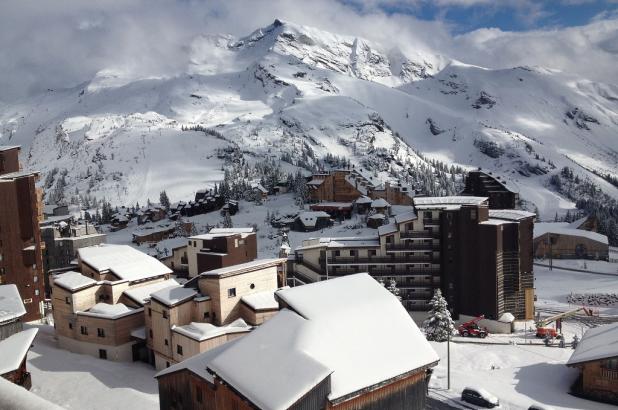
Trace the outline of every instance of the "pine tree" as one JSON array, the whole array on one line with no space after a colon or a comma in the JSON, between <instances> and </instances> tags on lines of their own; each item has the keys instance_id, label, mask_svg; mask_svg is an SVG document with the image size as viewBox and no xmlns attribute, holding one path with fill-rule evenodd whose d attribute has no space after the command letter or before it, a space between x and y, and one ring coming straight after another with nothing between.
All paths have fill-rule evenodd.
<instances>
[{"instance_id":1,"label":"pine tree","mask_svg":"<svg viewBox=\"0 0 618 410\"><path fill-rule=\"evenodd\" d=\"M224 228L232 228L233 226L233 222L231 216L229 212L224 212L222 224Z\"/></svg>"},{"instance_id":2,"label":"pine tree","mask_svg":"<svg viewBox=\"0 0 618 410\"><path fill-rule=\"evenodd\" d=\"M167 210L165 211L169 211L170 207L171 206L170 201L165 190L163 190L160 194L160 204Z\"/></svg>"},{"instance_id":3,"label":"pine tree","mask_svg":"<svg viewBox=\"0 0 618 410\"><path fill-rule=\"evenodd\" d=\"M429 303L431 307L428 318L424 321L423 325L427 340L432 341L442 342L447 340L449 334L453 333L455 328L454 323L449 312L446 299L442 295L439 288L435 292L433 297Z\"/></svg>"}]
</instances>

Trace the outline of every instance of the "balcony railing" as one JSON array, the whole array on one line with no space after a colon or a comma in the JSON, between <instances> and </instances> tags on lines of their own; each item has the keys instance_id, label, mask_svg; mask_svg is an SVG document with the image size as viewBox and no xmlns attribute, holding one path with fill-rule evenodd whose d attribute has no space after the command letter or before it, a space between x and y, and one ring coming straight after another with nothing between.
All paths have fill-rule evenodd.
<instances>
[{"instance_id":1,"label":"balcony railing","mask_svg":"<svg viewBox=\"0 0 618 410\"><path fill-rule=\"evenodd\" d=\"M358 265L385 264L412 263L439 263L439 257L431 255L417 254L410 254L405 256L391 257L380 257L376 256L370 257L328 257L328 264L333 265L345 265L354 264ZM322 263L323 258L320 262Z\"/></svg>"},{"instance_id":2,"label":"balcony railing","mask_svg":"<svg viewBox=\"0 0 618 410\"><path fill-rule=\"evenodd\" d=\"M404 232L400 232L400 238L409 239L437 238L440 238L440 233L435 231L408 231Z\"/></svg>"},{"instance_id":3,"label":"balcony railing","mask_svg":"<svg viewBox=\"0 0 618 410\"><path fill-rule=\"evenodd\" d=\"M614 381L618 380L618 370L610 369L602 367L601 368L601 377L606 380L610 380Z\"/></svg>"},{"instance_id":4,"label":"balcony railing","mask_svg":"<svg viewBox=\"0 0 618 410\"><path fill-rule=\"evenodd\" d=\"M386 244L386 251L412 251L414 250L425 251L440 250L440 244L434 244L430 243L424 244L400 243L396 244Z\"/></svg>"},{"instance_id":5,"label":"balcony railing","mask_svg":"<svg viewBox=\"0 0 618 410\"><path fill-rule=\"evenodd\" d=\"M440 220L439 219L431 218L424 218L423 220L423 224L426 225L438 225L440 224Z\"/></svg>"}]
</instances>

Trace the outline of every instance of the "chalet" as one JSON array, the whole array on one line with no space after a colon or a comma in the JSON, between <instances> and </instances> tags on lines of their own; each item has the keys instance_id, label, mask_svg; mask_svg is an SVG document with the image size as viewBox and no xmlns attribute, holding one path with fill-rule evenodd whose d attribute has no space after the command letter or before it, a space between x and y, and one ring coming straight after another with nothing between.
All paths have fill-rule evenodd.
<instances>
[{"instance_id":1,"label":"chalet","mask_svg":"<svg viewBox=\"0 0 618 410\"><path fill-rule=\"evenodd\" d=\"M385 215L381 213L377 213L367 217L367 226L371 228L377 229L381 226L384 225L387 219L386 215Z\"/></svg>"},{"instance_id":2,"label":"chalet","mask_svg":"<svg viewBox=\"0 0 618 410\"><path fill-rule=\"evenodd\" d=\"M371 204L373 201L372 199L366 196L361 196L354 201L358 213L360 214L364 214L368 212L370 210Z\"/></svg>"},{"instance_id":3,"label":"chalet","mask_svg":"<svg viewBox=\"0 0 618 410\"><path fill-rule=\"evenodd\" d=\"M285 283L285 259L264 259L205 272L181 286L166 287L150 294L150 298L144 305L146 309L145 324L146 343L150 353L151 362L159 370L241 336L252 330L252 325L259 325L276 313L278 306L272 307L273 294L281 283Z\"/></svg>"},{"instance_id":4,"label":"chalet","mask_svg":"<svg viewBox=\"0 0 618 410\"><path fill-rule=\"evenodd\" d=\"M27 313L16 285L0 285L0 340L6 339L8 337L22 331L23 327L22 319Z\"/></svg>"},{"instance_id":5,"label":"chalet","mask_svg":"<svg viewBox=\"0 0 618 410\"><path fill-rule=\"evenodd\" d=\"M130 219L127 215L119 214L114 214L111 219L110 223L112 228L112 231L117 231L126 228L130 220Z\"/></svg>"},{"instance_id":6,"label":"chalet","mask_svg":"<svg viewBox=\"0 0 618 410\"><path fill-rule=\"evenodd\" d=\"M245 227L243 228L214 228L210 230L208 234L192 236L188 238L187 257L189 277L196 277L199 273L251 261L257 257L257 244L256 233L252 227Z\"/></svg>"},{"instance_id":7,"label":"chalet","mask_svg":"<svg viewBox=\"0 0 618 410\"><path fill-rule=\"evenodd\" d=\"M302 232L316 231L327 227L332 226L332 222L331 217L328 213L321 211L308 211L306 212L302 212L297 215L291 227L292 230Z\"/></svg>"},{"instance_id":8,"label":"chalet","mask_svg":"<svg viewBox=\"0 0 618 410\"><path fill-rule=\"evenodd\" d=\"M386 215L390 215L391 211L391 204L389 204L386 200L382 198L378 198L378 199L373 200L370 206L370 211L372 211L376 213L380 213Z\"/></svg>"},{"instance_id":9,"label":"chalet","mask_svg":"<svg viewBox=\"0 0 618 410\"><path fill-rule=\"evenodd\" d=\"M366 273L329 281L277 291L275 297L283 309L268 321L248 335L182 362L157 374L161 409L183 408L260 409L268 410L291 409L401 409L424 409L431 370L438 362L438 356L398 300ZM329 335L329 343L324 343L325 334Z\"/></svg>"},{"instance_id":10,"label":"chalet","mask_svg":"<svg viewBox=\"0 0 618 410\"><path fill-rule=\"evenodd\" d=\"M158 204L152 204L148 206L141 209L137 212L137 221L139 225L144 224L150 222L157 222L167 217L167 210L162 206Z\"/></svg>"},{"instance_id":11,"label":"chalet","mask_svg":"<svg viewBox=\"0 0 618 410\"><path fill-rule=\"evenodd\" d=\"M618 405L618 348L615 342L618 338L618 323L608 324L587 330L566 365L578 369L580 373L579 377L572 388L572 393L581 397Z\"/></svg>"},{"instance_id":12,"label":"chalet","mask_svg":"<svg viewBox=\"0 0 618 410\"><path fill-rule=\"evenodd\" d=\"M310 209L313 211L320 211L328 213L332 218L337 219L349 219L351 216L354 204L351 202L323 202L319 203L310 205Z\"/></svg>"},{"instance_id":13,"label":"chalet","mask_svg":"<svg viewBox=\"0 0 618 410\"><path fill-rule=\"evenodd\" d=\"M133 232L132 236L133 236L132 242L137 244L158 242L176 235L185 236L190 234L193 229L193 222L184 222L180 221L177 223L167 223L154 225L150 224L149 226L140 228L138 231Z\"/></svg>"},{"instance_id":14,"label":"chalet","mask_svg":"<svg viewBox=\"0 0 618 410\"><path fill-rule=\"evenodd\" d=\"M268 191L261 183L257 182L253 182L252 184L251 182L251 190L253 194L254 195L259 198L263 200L267 199L269 193Z\"/></svg>"},{"instance_id":15,"label":"chalet","mask_svg":"<svg viewBox=\"0 0 618 410\"><path fill-rule=\"evenodd\" d=\"M104 359L119 361L137 360L144 355L145 342L134 336L133 332L144 327L144 308L133 291L156 283L167 282L172 271L157 260L128 246L120 245L101 245L78 250L78 268L80 272L70 271L52 277L52 300L54 323L59 346L77 353L87 354Z\"/></svg>"},{"instance_id":16,"label":"chalet","mask_svg":"<svg viewBox=\"0 0 618 410\"><path fill-rule=\"evenodd\" d=\"M6 380L30 390L31 386L31 376L26 367L27 358L27 354L31 346L38 331L38 328L32 328L14 334L0 342L0 376Z\"/></svg>"},{"instance_id":17,"label":"chalet","mask_svg":"<svg viewBox=\"0 0 618 410\"><path fill-rule=\"evenodd\" d=\"M597 259L607 260L609 257L609 245L607 236L591 231L573 228L570 224L566 223L557 222L555 223L535 223L533 244L535 257L540 258L581 259Z\"/></svg>"}]
</instances>

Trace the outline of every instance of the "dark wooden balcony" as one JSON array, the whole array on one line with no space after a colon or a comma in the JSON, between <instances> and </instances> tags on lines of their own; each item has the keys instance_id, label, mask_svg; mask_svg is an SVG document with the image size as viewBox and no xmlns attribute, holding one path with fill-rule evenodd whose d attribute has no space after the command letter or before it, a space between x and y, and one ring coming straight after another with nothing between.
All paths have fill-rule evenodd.
<instances>
[{"instance_id":1,"label":"dark wooden balcony","mask_svg":"<svg viewBox=\"0 0 618 410\"><path fill-rule=\"evenodd\" d=\"M430 231L408 231L404 232L401 232L400 235L401 238L410 239L425 239L423 238L430 239L439 239L440 237L440 232Z\"/></svg>"}]
</instances>

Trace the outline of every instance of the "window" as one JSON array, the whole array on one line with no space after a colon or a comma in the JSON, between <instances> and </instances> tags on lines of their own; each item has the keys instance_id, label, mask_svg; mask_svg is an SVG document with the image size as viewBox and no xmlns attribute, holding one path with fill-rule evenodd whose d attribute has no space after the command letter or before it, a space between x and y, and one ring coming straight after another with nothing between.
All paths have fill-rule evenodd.
<instances>
[{"instance_id":1,"label":"window","mask_svg":"<svg viewBox=\"0 0 618 410\"><path fill-rule=\"evenodd\" d=\"M105 337L105 332L103 328L97 328L97 336L103 338Z\"/></svg>"},{"instance_id":2,"label":"window","mask_svg":"<svg viewBox=\"0 0 618 410\"><path fill-rule=\"evenodd\" d=\"M100 359L107 359L107 351L104 349L99 349L99 355Z\"/></svg>"},{"instance_id":3,"label":"window","mask_svg":"<svg viewBox=\"0 0 618 410\"><path fill-rule=\"evenodd\" d=\"M36 283L38 282L38 276L34 275L36 276L33 276L33 282Z\"/></svg>"},{"instance_id":4,"label":"window","mask_svg":"<svg viewBox=\"0 0 618 410\"><path fill-rule=\"evenodd\" d=\"M65 303L67 304L71 304L70 297L65 297Z\"/></svg>"},{"instance_id":5,"label":"window","mask_svg":"<svg viewBox=\"0 0 618 410\"><path fill-rule=\"evenodd\" d=\"M236 297L236 290L235 288L232 288L228 289L228 297Z\"/></svg>"},{"instance_id":6,"label":"window","mask_svg":"<svg viewBox=\"0 0 618 410\"><path fill-rule=\"evenodd\" d=\"M471 210L470 216L471 220L476 220L477 218L477 211L478 210L475 209Z\"/></svg>"},{"instance_id":7,"label":"window","mask_svg":"<svg viewBox=\"0 0 618 410\"><path fill-rule=\"evenodd\" d=\"M203 401L202 397L202 393L201 388L197 387L196 388L196 400L198 403L202 403Z\"/></svg>"},{"instance_id":8,"label":"window","mask_svg":"<svg viewBox=\"0 0 618 410\"><path fill-rule=\"evenodd\" d=\"M166 361L166 367L170 368L168 367L170 367L170 363Z\"/></svg>"},{"instance_id":9,"label":"window","mask_svg":"<svg viewBox=\"0 0 618 410\"><path fill-rule=\"evenodd\" d=\"M369 250L368 252L369 256L375 256L377 255L376 250Z\"/></svg>"},{"instance_id":10,"label":"window","mask_svg":"<svg viewBox=\"0 0 618 410\"><path fill-rule=\"evenodd\" d=\"M148 308L148 316L152 316L152 312L151 308Z\"/></svg>"},{"instance_id":11,"label":"window","mask_svg":"<svg viewBox=\"0 0 618 410\"><path fill-rule=\"evenodd\" d=\"M153 332L152 329L149 329L149 336L152 340L153 336Z\"/></svg>"},{"instance_id":12,"label":"window","mask_svg":"<svg viewBox=\"0 0 618 410\"><path fill-rule=\"evenodd\" d=\"M239 244L239 243L238 239L235 239L234 244L235 248L237 248Z\"/></svg>"},{"instance_id":13,"label":"window","mask_svg":"<svg viewBox=\"0 0 618 410\"><path fill-rule=\"evenodd\" d=\"M166 319L168 318L167 311L163 310L162 313L162 317Z\"/></svg>"},{"instance_id":14,"label":"window","mask_svg":"<svg viewBox=\"0 0 618 410\"><path fill-rule=\"evenodd\" d=\"M210 318L210 312L207 311L203 313L203 318L206 320Z\"/></svg>"},{"instance_id":15,"label":"window","mask_svg":"<svg viewBox=\"0 0 618 410\"><path fill-rule=\"evenodd\" d=\"M350 250L350 256L354 257L357 256L357 251L355 250Z\"/></svg>"},{"instance_id":16,"label":"window","mask_svg":"<svg viewBox=\"0 0 618 410\"><path fill-rule=\"evenodd\" d=\"M72 329L73 327L73 326L71 322L69 322L68 325L69 329Z\"/></svg>"},{"instance_id":17,"label":"window","mask_svg":"<svg viewBox=\"0 0 618 410\"><path fill-rule=\"evenodd\" d=\"M240 240L239 241L239 245L244 245L245 243L246 242L242 239Z\"/></svg>"},{"instance_id":18,"label":"window","mask_svg":"<svg viewBox=\"0 0 618 410\"><path fill-rule=\"evenodd\" d=\"M615 359L610 359L606 360L603 367L607 369L614 370L618 370L618 359L614 358Z\"/></svg>"},{"instance_id":19,"label":"window","mask_svg":"<svg viewBox=\"0 0 618 410\"><path fill-rule=\"evenodd\" d=\"M80 333L83 335L88 335L88 330L86 326L80 326Z\"/></svg>"},{"instance_id":20,"label":"window","mask_svg":"<svg viewBox=\"0 0 618 410\"><path fill-rule=\"evenodd\" d=\"M165 339L164 342L164 343L167 347L169 344L168 339Z\"/></svg>"},{"instance_id":21,"label":"window","mask_svg":"<svg viewBox=\"0 0 618 410\"><path fill-rule=\"evenodd\" d=\"M177 345L177 352L179 355L183 355L183 349L181 345Z\"/></svg>"},{"instance_id":22,"label":"window","mask_svg":"<svg viewBox=\"0 0 618 410\"><path fill-rule=\"evenodd\" d=\"M197 245L197 241L193 241L193 247L196 247ZM169 368L169 363L168 366Z\"/></svg>"},{"instance_id":23,"label":"window","mask_svg":"<svg viewBox=\"0 0 618 410\"><path fill-rule=\"evenodd\" d=\"M255 288L255 284L253 283L250 284L250 289L254 289Z\"/></svg>"},{"instance_id":24,"label":"window","mask_svg":"<svg viewBox=\"0 0 618 410\"><path fill-rule=\"evenodd\" d=\"M35 293L34 291L35 296L38 296L40 293L38 289L35 289Z\"/></svg>"}]
</instances>

